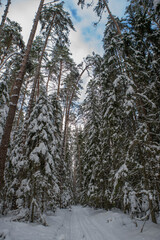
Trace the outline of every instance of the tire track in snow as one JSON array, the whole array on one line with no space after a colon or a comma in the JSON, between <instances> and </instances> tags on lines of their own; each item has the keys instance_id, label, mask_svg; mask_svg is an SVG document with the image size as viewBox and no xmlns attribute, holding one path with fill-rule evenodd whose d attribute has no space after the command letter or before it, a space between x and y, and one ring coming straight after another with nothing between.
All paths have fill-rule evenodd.
<instances>
[{"instance_id":1,"label":"tire track in snow","mask_svg":"<svg viewBox=\"0 0 160 240\"><path fill-rule=\"evenodd\" d=\"M87 210L86 208L75 206L77 207L72 207L71 211L66 210L64 216L63 220L58 229L56 233L56 236L54 236L53 240L115 240L115 238L111 232L106 232L106 228L104 232L104 230L97 221L95 221Z\"/></svg>"},{"instance_id":2,"label":"tire track in snow","mask_svg":"<svg viewBox=\"0 0 160 240\"><path fill-rule=\"evenodd\" d=\"M88 240L107 240L106 237L107 236L104 236L100 230L101 229L98 229L96 225L89 219L89 215L86 214L86 210L85 208L85 212L83 208L81 208L81 213L84 213L78 217L78 220L81 227L83 234L83 238L81 239Z\"/></svg>"}]
</instances>

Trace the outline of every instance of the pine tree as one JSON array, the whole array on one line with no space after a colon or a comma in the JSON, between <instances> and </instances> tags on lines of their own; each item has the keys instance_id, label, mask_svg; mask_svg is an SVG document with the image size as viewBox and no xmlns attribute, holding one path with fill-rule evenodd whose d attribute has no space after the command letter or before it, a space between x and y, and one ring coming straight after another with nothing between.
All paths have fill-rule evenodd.
<instances>
[{"instance_id":1,"label":"pine tree","mask_svg":"<svg viewBox=\"0 0 160 240\"><path fill-rule=\"evenodd\" d=\"M0 183L1 188L2 188L4 181L4 172L6 159L7 153L7 149L9 145L11 132L16 110L16 108L18 101L21 88L25 73L26 69L26 66L29 55L31 48L32 43L34 38L38 23L41 11L43 6L44 0L41 0L39 6L35 19L30 35L26 49L22 62L22 64L18 75L15 82L15 86L11 97L11 100L5 126L4 131L0 147L0 179L1 185Z\"/></svg>"},{"instance_id":2,"label":"pine tree","mask_svg":"<svg viewBox=\"0 0 160 240\"><path fill-rule=\"evenodd\" d=\"M11 5L11 0L8 0L6 6L5 10L4 11L4 15L3 13L2 20L0 26L0 36L2 31L2 30L6 20L10 5Z\"/></svg>"},{"instance_id":3,"label":"pine tree","mask_svg":"<svg viewBox=\"0 0 160 240\"><path fill-rule=\"evenodd\" d=\"M0 43L0 56L1 54L0 60L1 66L0 66L1 68L7 59L12 57L12 55L14 55L18 53L22 53L24 50L24 41L23 41L21 33L22 29L20 25L17 22L13 21L11 21L8 17L7 20L2 30L2 37Z\"/></svg>"},{"instance_id":4,"label":"pine tree","mask_svg":"<svg viewBox=\"0 0 160 240\"><path fill-rule=\"evenodd\" d=\"M49 72L47 84L47 90L51 81L54 85L56 81L57 94L57 98L61 97L61 88L63 88L63 86L66 75L70 73L75 65L75 64L71 56L71 54L68 47L66 43L64 43L56 42L56 43L50 55L51 57L51 58L47 65Z\"/></svg>"}]
</instances>

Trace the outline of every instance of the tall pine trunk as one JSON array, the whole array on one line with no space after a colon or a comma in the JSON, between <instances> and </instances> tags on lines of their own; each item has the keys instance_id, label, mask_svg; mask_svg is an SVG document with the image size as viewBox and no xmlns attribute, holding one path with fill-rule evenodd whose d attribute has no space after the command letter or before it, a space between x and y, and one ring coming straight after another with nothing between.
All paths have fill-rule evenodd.
<instances>
[{"instance_id":1,"label":"tall pine trunk","mask_svg":"<svg viewBox=\"0 0 160 240\"><path fill-rule=\"evenodd\" d=\"M62 74L63 62L61 58L60 63L60 71L58 79L58 83L57 94L57 100L59 98L60 92L61 78Z\"/></svg>"},{"instance_id":2,"label":"tall pine trunk","mask_svg":"<svg viewBox=\"0 0 160 240\"><path fill-rule=\"evenodd\" d=\"M4 15L3 13L2 20L0 26L0 36L2 31L2 30L6 20L9 8L10 4L11 4L11 0L8 0L6 6L5 10L4 11Z\"/></svg>"},{"instance_id":3,"label":"tall pine trunk","mask_svg":"<svg viewBox=\"0 0 160 240\"><path fill-rule=\"evenodd\" d=\"M47 80L46 87L47 94L48 93L49 83L50 82L52 73L50 69L49 71L48 78Z\"/></svg>"},{"instance_id":4,"label":"tall pine trunk","mask_svg":"<svg viewBox=\"0 0 160 240\"><path fill-rule=\"evenodd\" d=\"M21 107L18 115L17 126L19 126L19 122L22 114L23 108L24 102L25 104L25 99L27 91L28 83L29 85L29 80L26 82L25 89L22 102L21 105Z\"/></svg>"},{"instance_id":5,"label":"tall pine trunk","mask_svg":"<svg viewBox=\"0 0 160 240\"><path fill-rule=\"evenodd\" d=\"M3 185L4 181L4 172L6 159L8 146L9 146L11 132L16 110L20 92L24 77L26 70L27 61L28 59L32 44L36 31L40 15L41 11L43 6L44 0L41 0L39 6L38 10L35 17L32 29L30 35L27 45L26 50L24 54L20 70L16 79L15 84L11 98L8 115L7 117L3 135L0 147L0 189Z\"/></svg>"},{"instance_id":6,"label":"tall pine trunk","mask_svg":"<svg viewBox=\"0 0 160 240\"><path fill-rule=\"evenodd\" d=\"M117 33L120 35L121 35L121 31L119 26L117 22L111 12L106 1L107 0L103 0L105 7L106 7L110 17L114 23L117 29Z\"/></svg>"},{"instance_id":7,"label":"tall pine trunk","mask_svg":"<svg viewBox=\"0 0 160 240\"><path fill-rule=\"evenodd\" d=\"M65 162L66 157L66 153L67 139L68 128L69 114L69 110L70 112L69 107L69 101L68 96L67 94L66 104L66 108L65 119L64 128L64 132L62 146L62 157L64 160Z\"/></svg>"},{"instance_id":8,"label":"tall pine trunk","mask_svg":"<svg viewBox=\"0 0 160 240\"><path fill-rule=\"evenodd\" d=\"M34 99L36 87L39 80L41 67L43 58L44 56L45 50L47 46L48 40L53 26L54 20L56 16L56 14L54 14L54 15L50 24L50 25L45 41L42 51L42 53L41 54L38 62L39 62L36 72L34 80L32 89L31 93L31 97L30 97L28 109L27 114L27 119L28 119L31 113L32 112Z\"/></svg>"},{"instance_id":9,"label":"tall pine trunk","mask_svg":"<svg viewBox=\"0 0 160 240\"><path fill-rule=\"evenodd\" d=\"M88 64L82 71L78 78L77 77L77 81L72 91L72 93L70 99L68 99L68 95L67 94L66 112L65 117L64 132L63 138L62 149L62 156L65 162L66 156L66 150L67 142L68 134L68 130L69 118L71 105L76 92L76 87L77 87L80 80L83 74L87 69L89 66Z\"/></svg>"}]
</instances>

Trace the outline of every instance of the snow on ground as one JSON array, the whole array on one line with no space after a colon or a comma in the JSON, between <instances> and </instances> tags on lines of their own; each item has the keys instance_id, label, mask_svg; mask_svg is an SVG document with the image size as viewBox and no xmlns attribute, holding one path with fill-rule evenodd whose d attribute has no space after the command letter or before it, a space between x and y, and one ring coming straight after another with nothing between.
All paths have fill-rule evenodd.
<instances>
[{"instance_id":1,"label":"snow on ground","mask_svg":"<svg viewBox=\"0 0 160 240\"><path fill-rule=\"evenodd\" d=\"M137 222L138 226L137 228L135 222L128 216L117 210L111 211L107 211L99 209L97 210L87 207L77 206L73 206L71 211L67 209L58 209L55 214L49 215L46 217L48 225L47 227L37 224L14 222L11 221L11 217L4 217L0 218L0 240L4 239L7 240L160 240L160 224L154 224L150 222L146 222L144 228L143 233L140 233L140 230L144 222Z\"/></svg>"}]
</instances>

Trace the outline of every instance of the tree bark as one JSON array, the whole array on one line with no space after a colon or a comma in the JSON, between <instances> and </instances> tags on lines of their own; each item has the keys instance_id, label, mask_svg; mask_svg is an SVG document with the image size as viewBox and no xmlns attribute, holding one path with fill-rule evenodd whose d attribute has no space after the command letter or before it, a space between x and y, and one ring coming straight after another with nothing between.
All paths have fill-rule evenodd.
<instances>
[{"instance_id":1,"label":"tree bark","mask_svg":"<svg viewBox=\"0 0 160 240\"><path fill-rule=\"evenodd\" d=\"M152 201L149 196L149 194L147 194L147 196L149 204L150 213L152 222L156 224L157 224L157 223L154 207ZM148 191L149 190L149 186L148 179L147 179L145 167L145 163L144 162L143 173L144 177L144 181L145 189Z\"/></svg>"},{"instance_id":2,"label":"tree bark","mask_svg":"<svg viewBox=\"0 0 160 240\"><path fill-rule=\"evenodd\" d=\"M15 84L16 79L14 79L10 90L9 97L11 97L13 93L13 91Z\"/></svg>"},{"instance_id":3,"label":"tree bark","mask_svg":"<svg viewBox=\"0 0 160 240\"><path fill-rule=\"evenodd\" d=\"M48 92L49 82L51 78L52 73L50 69L49 71L48 78L47 80L46 87L47 94Z\"/></svg>"},{"instance_id":4,"label":"tree bark","mask_svg":"<svg viewBox=\"0 0 160 240\"><path fill-rule=\"evenodd\" d=\"M139 148L140 158L142 162L143 167L142 172L142 174L144 178L144 186L146 191L149 191L150 187L149 189L149 183L146 171L146 161L141 150L141 146L139 144ZM152 200L151 201L150 197L148 192L147 195L149 206L150 213L152 222L157 224L157 222L154 208Z\"/></svg>"},{"instance_id":5,"label":"tree bark","mask_svg":"<svg viewBox=\"0 0 160 240\"><path fill-rule=\"evenodd\" d=\"M32 89L31 94L31 96L29 102L27 114L27 119L28 119L31 113L32 112L34 99L35 91L37 84L38 79L39 81L41 67L43 58L44 56L45 51L48 41L53 25L55 17L56 17L56 14L54 14L54 15L50 24L50 25L45 41L42 51L41 55L40 55L39 59L38 63L39 62L36 73L34 80Z\"/></svg>"},{"instance_id":6,"label":"tree bark","mask_svg":"<svg viewBox=\"0 0 160 240\"><path fill-rule=\"evenodd\" d=\"M68 96L67 94L66 105L66 110L65 117L64 132L63 138L62 151L62 157L65 161L66 157L66 153L67 139L68 128L69 114L68 116L69 110L68 111L69 105L69 101Z\"/></svg>"},{"instance_id":7,"label":"tree bark","mask_svg":"<svg viewBox=\"0 0 160 240\"><path fill-rule=\"evenodd\" d=\"M59 98L60 90L61 79L62 73L63 63L61 59L60 62L60 71L58 81L57 95L57 100Z\"/></svg>"},{"instance_id":8,"label":"tree bark","mask_svg":"<svg viewBox=\"0 0 160 240\"><path fill-rule=\"evenodd\" d=\"M21 88L24 77L26 70L26 66L30 51L37 27L41 11L43 6L44 0L41 0L39 6L38 10L35 17L32 29L30 35L27 45L22 62L21 67L18 74L13 91L11 98L8 115L7 117L3 135L0 147L0 188L3 186L4 182L4 172L6 159L8 146L10 141L10 136L14 119L18 101Z\"/></svg>"},{"instance_id":9,"label":"tree bark","mask_svg":"<svg viewBox=\"0 0 160 240\"><path fill-rule=\"evenodd\" d=\"M27 90L27 89L29 82L28 80L25 87L25 90L23 98L21 105L21 107L18 115L17 126L19 126L20 116L21 118L22 112L22 111L24 103Z\"/></svg>"},{"instance_id":10,"label":"tree bark","mask_svg":"<svg viewBox=\"0 0 160 240\"><path fill-rule=\"evenodd\" d=\"M36 100L39 96L40 92L40 75L37 80L37 95L35 96ZM37 98L36 99L36 97L37 97Z\"/></svg>"},{"instance_id":11,"label":"tree bark","mask_svg":"<svg viewBox=\"0 0 160 240\"><path fill-rule=\"evenodd\" d=\"M106 7L109 14L109 15L114 23L117 29L117 33L120 35L122 35L121 32L120 28L117 22L111 12L106 1L107 0L103 0L104 4Z\"/></svg>"},{"instance_id":12,"label":"tree bark","mask_svg":"<svg viewBox=\"0 0 160 240\"><path fill-rule=\"evenodd\" d=\"M0 36L2 31L2 30L5 23L8 12L10 4L11 4L11 0L8 0L6 6L5 10L4 11L4 15L2 16L2 20L0 26Z\"/></svg>"},{"instance_id":13,"label":"tree bark","mask_svg":"<svg viewBox=\"0 0 160 240\"><path fill-rule=\"evenodd\" d=\"M79 174L78 172L79 176L79 182L80 192L82 192L82 163L81 159L80 155L81 157L81 152L79 140L78 131L76 124L75 122L75 126L76 132L75 130L77 142L77 150L78 158L79 170Z\"/></svg>"},{"instance_id":14,"label":"tree bark","mask_svg":"<svg viewBox=\"0 0 160 240\"><path fill-rule=\"evenodd\" d=\"M83 74L87 69L89 66L88 64L82 71L78 78L76 83L72 91L72 93L70 99L68 99L68 94L67 97L66 114L65 118L64 133L63 138L62 153L62 158L63 156L65 161L66 158L66 149L67 139L68 127L68 123L69 119L70 109L74 95L75 95L76 85L77 87L78 83L80 80Z\"/></svg>"}]
</instances>

